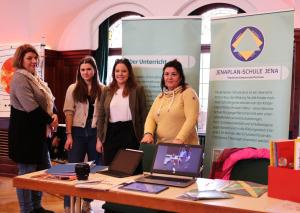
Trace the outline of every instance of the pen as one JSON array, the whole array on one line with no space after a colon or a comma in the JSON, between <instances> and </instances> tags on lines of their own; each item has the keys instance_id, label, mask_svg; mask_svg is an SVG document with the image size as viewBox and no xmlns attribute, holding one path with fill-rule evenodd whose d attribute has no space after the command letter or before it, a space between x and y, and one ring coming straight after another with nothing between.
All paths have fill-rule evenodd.
<instances>
[{"instance_id":1,"label":"pen","mask_svg":"<svg viewBox=\"0 0 300 213\"><path fill-rule=\"evenodd\" d=\"M77 184L86 184L95 183L93 184L97 183L100 183L104 181L105 180L89 180L85 181L78 181L74 184L76 185Z\"/></svg>"}]
</instances>

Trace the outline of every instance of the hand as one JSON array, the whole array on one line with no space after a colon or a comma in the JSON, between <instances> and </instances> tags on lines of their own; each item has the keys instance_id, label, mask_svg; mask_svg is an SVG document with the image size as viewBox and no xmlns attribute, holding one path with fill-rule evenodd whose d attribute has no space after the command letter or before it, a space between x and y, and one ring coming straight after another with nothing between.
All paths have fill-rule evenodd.
<instances>
[{"instance_id":1,"label":"hand","mask_svg":"<svg viewBox=\"0 0 300 213\"><path fill-rule=\"evenodd\" d=\"M55 129L56 128L58 127L58 116L55 114L54 114L51 116L53 120L51 124L50 125L51 127Z\"/></svg>"},{"instance_id":2,"label":"hand","mask_svg":"<svg viewBox=\"0 0 300 213\"><path fill-rule=\"evenodd\" d=\"M71 134L68 134L67 137L66 142L64 147L66 151L67 150L68 151L72 149L73 139Z\"/></svg>"},{"instance_id":3,"label":"hand","mask_svg":"<svg viewBox=\"0 0 300 213\"><path fill-rule=\"evenodd\" d=\"M52 147L58 147L59 146L59 142L60 140L56 135L52 140L52 145L51 143Z\"/></svg>"},{"instance_id":4,"label":"hand","mask_svg":"<svg viewBox=\"0 0 300 213\"><path fill-rule=\"evenodd\" d=\"M154 139L152 134L148 133L146 133L141 141L141 143L152 143L150 144L154 143Z\"/></svg>"},{"instance_id":5,"label":"hand","mask_svg":"<svg viewBox=\"0 0 300 213\"><path fill-rule=\"evenodd\" d=\"M104 149L103 151L103 145L100 139L98 138L97 137L96 147L96 151L100 153L103 153Z\"/></svg>"},{"instance_id":6,"label":"hand","mask_svg":"<svg viewBox=\"0 0 300 213\"><path fill-rule=\"evenodd\" d=\"M180 139L174 139L172 142L172 143L177 144L183 144L184 142Z\"/></svg>"}]
</instances>

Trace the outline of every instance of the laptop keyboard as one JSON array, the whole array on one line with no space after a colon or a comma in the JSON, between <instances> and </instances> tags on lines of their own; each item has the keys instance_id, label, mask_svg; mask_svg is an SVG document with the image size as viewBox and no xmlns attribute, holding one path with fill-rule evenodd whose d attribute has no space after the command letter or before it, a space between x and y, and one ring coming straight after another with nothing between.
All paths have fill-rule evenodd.
<instances>
[{"instance_id":1,"label":"laptop keyboard","mask_svg":"<svg viewBox=\"0 0 300 213\"><path fill-rule=\"evenodd\" d=\"M179 182L186 183L191 181L191 179L184 179L171 177L159 176L155 176L151 175L146 177L148 179L157 180L161 180L170 181Z\"/></svg>"},{"instance_id":2,"label":"laptop keyboard","mask_svg":"<svg viewBox=\"0 0 300 213\"><path fill-rule=\"evenodd\" d=\"M130 175L119 172L110 170L106 170L104 171L100 171L96 173L98 173L111 176L116 177L120 177L118 178L122 177L126 177Z\"/></svg>"}]
</instances>

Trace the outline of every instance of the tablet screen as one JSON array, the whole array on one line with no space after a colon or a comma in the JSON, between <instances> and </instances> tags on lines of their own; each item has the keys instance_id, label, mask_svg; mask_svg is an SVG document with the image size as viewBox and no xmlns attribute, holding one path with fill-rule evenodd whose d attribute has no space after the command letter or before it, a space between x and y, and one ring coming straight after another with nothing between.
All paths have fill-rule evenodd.
<instances>
[{"instance_id":1,"label":"tablet screen","mask_svg":"<svg viewBox=\"0 0 300 213\"><path fill-rule=\"evenodd\" d=\"M169 187L164 185L152 184L136 182L133 182L126 185L120 187L120 189L129 190L144 192L149 193L155 193L155 194L160 192L169 188Z\"/></svg>"}]
</instances>

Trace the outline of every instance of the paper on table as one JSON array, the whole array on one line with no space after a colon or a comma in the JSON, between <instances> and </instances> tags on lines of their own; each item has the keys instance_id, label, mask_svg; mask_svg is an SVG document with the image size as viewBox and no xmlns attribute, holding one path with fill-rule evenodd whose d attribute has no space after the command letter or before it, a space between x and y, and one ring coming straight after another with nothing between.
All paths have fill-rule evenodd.
<instances>
[{"instance_id":1,"label":"paper on table","mask_svg":"<svg viewBox=\"0 0 300 213\"><path fill-rule=\"evenodd\" d=\"M128 180L126 180L118 178L104 178L102 179L92 179L85 181L78 181L75 183L75 187L80 188L88 188L92 189L103 190L105 191L121 185L125 183L128 183Z\"/></svg>"},{"instance_id":2,"label":"paper on table","mask_svg":"<svg viewBox=\"0 0 300 213\"><path fill-rule=\"evenodd\" d=\"M199 178L198 177L196 182L197 186L197 190L200 191L204 191L215 190L220 191L225 187L227 186L232 182L228 180L217 179Z\"/></svg>"},{"instance_id":3,"label":"paper on table","mask_svg":"<svg viewBox=\"0 0 300 213\"><path fill-rule=\"evenodd\" d=\"M199 200L216 199L226 199L233 198L233 196L229 195L229 194L214 190L203 191L199 191L196 189L189 191L178 197L176 198L182 199L195 200L193 201Z\"/></svg>"},{"instance_id":4,"label":"paper on table","mask_svg":"<svg viewBox=\"0 0 300 213\"><path fill-rule=\"evenodd\" d=\"M267 185L260 184L248 181L233 181L227 186L225 187L220 191L224 192L241 195L245 196L249 196L258 198L268 190Z\"/></svg>"},{"instance_id":5,"label":"paper on table","mask_svg":"<svg viewBox=\"0 0 300 213\"><path fill-rule=\"evenodd\" d=\"M42 173L40 174L31 176L31 178L43 179L52 180L64 180L71 181L76 180L76 176L66 175L54 175L46 173Z\"/></svg>"}]
</instances>

